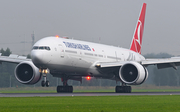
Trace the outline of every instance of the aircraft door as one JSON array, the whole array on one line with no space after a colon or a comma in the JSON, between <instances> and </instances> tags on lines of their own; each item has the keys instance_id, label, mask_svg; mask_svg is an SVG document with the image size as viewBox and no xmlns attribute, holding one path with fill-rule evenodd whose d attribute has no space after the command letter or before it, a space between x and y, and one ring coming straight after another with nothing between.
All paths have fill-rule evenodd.
<instances>
[{"instance_id":1,"label":"aircraft door","mask_svg":"<svg viewBox=\"0 0 180 112\"><path fill-rule=\"evenodd\" d=\"M62 45L60 43L59 45L60 53L60 57L63 58L64 58L64 49Z\"/></svg>"}]
</instances>

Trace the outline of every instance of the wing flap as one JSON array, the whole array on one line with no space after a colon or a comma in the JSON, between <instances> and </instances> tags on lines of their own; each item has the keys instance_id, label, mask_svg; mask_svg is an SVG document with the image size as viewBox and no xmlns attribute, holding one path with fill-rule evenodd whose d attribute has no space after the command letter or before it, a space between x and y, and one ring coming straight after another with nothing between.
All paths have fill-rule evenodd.
<instances>
[{"instance_id":1,"label":"wing flap","mask_svg":"<svg viewBox=\"0 0 180 112\"><path fill-rule=\"evenodd\" d=\"M95 65L98 67L104 68L107 67L114 67L121 66L126 63L128 62L126 61L120 61L118 62L100 62Z\"/></svg>"}]
</instances>

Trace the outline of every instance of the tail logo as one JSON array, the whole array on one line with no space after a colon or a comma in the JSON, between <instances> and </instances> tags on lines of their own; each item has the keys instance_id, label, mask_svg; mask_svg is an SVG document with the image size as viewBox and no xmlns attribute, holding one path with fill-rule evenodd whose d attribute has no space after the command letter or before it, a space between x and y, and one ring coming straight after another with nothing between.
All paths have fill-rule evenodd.
<instances>
[{"instance_id":1,"label":"tail logo","mask_svg":"<svg viewBox=\"0 0 180 112\"><path fill-rule=\"evenodd\" d=\"M140 47L141 49L141 30L142 22L139 20L138 19L138 23L137 28L138 26L136 33L135 31L135 35L134 39L136 40L135 45L136 50L139 54L141 52L139 48Z\"/></svg>"},{"instance_id":2,"label":"tail logo","mask_svg":"<svg viewBox=\"0 0 180 112\"><path fill-rule=\"evenodd\" d=\"M141 26L142 24L140 20L138 22L138 27L137 38L135 37L138 44L139 42L140 47L141 45L140 41L141 43L140 38L141 40L140 36Z\"/></svg>"},{"instance_id":3,"label":"tail logo","mask_svg":"<svg viewBox=\"0 0 180 112\"><path fill-rule=\"evenodd\" d=\"M139 20L138 19L137 27L135 31L134 36L132 43L131 50L132 50L140 54L141 54L141 50L142 38L142 22Z\"/></svg>"},{"instance_id":4,"label":"tail logo","mask_svg":"<svg viewBox=\"0 0 180 112\"><path fill-rule=\"evenodd\" d=\"M142 7L142 9L138 20L136 28L134 34L131 44L130 49L131 50L140 54L141 54L142 39L144 26L145 16L146 7L146 3L144 3Z\"/></svg>"}]
</instances>

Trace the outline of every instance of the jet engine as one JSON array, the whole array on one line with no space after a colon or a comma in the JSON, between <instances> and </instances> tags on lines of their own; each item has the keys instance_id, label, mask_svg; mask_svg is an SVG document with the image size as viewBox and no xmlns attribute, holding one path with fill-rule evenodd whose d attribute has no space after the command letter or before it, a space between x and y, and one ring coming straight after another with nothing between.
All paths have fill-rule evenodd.
<instances>
[{"instance_id":1,"label":"jet engine","mask_svg":"<svg viewBox=\"0 0 180 112\"><path fill-rule=\"evenodd\" d=\"M122 82L123 82L130 85L137 85L141 84L145 81L147 80L148 76L148 72L146 67L144 67L140 64L136 62L129 62L127 63L122 66L121 67L119 71L119 76Z\"/></svg>"},{"instance_id":2,"label":"jet engine","mask_svg":"<svg viewBox=\"0 0 180 112\"><path fill-rule=\"evenodd\" d=\"M15 76L18 81L23 84L34 84L38 82L41 78L41 75L38 68L30 61L24 61L17 65L14 72L15 72Z\"/></svg>"}]
</instances>

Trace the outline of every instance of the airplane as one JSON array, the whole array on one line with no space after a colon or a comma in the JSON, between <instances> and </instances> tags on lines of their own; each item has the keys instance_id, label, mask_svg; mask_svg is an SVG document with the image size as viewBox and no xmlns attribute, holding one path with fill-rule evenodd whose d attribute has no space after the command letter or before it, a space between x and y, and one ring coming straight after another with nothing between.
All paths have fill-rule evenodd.
<instances>
[{"instance_id":1,"label":"airplane","mask_svg":"<svg viewBox=\"0 0 180 112\"><path fill-rule=\"evenodd\" d=\"M52 36L43 38L38 41L33 45L31 53L31 59L13 54L9 56L0 56L0 62L4 62L17 63L14 73L16 78L20 83L29 85L34 84L38 82L43 78L41 83L42 87L47 86L47 88L50 84L46 77L48 72L54 77L58 77L62 79L63 85L57 87L57 93L68 92L73 92L73 86L69 86L67 80L73 80L82 81L82 77L90 77L108 79L122 82L121 85L115 87L115 92L120 93L131 93L132 89L130 85L139 85L145 82L148 77L148 73L147 66L152 65L157 65L158 69L173 67L175 70L180 64L180 57L173 57L164 59L145 59L141 54L142 41L145 19L146 3L143 4L136 27L134 33L132 41L129 49L128 49L101 44L71 39Z\"/></svg>"}]
</instances>

